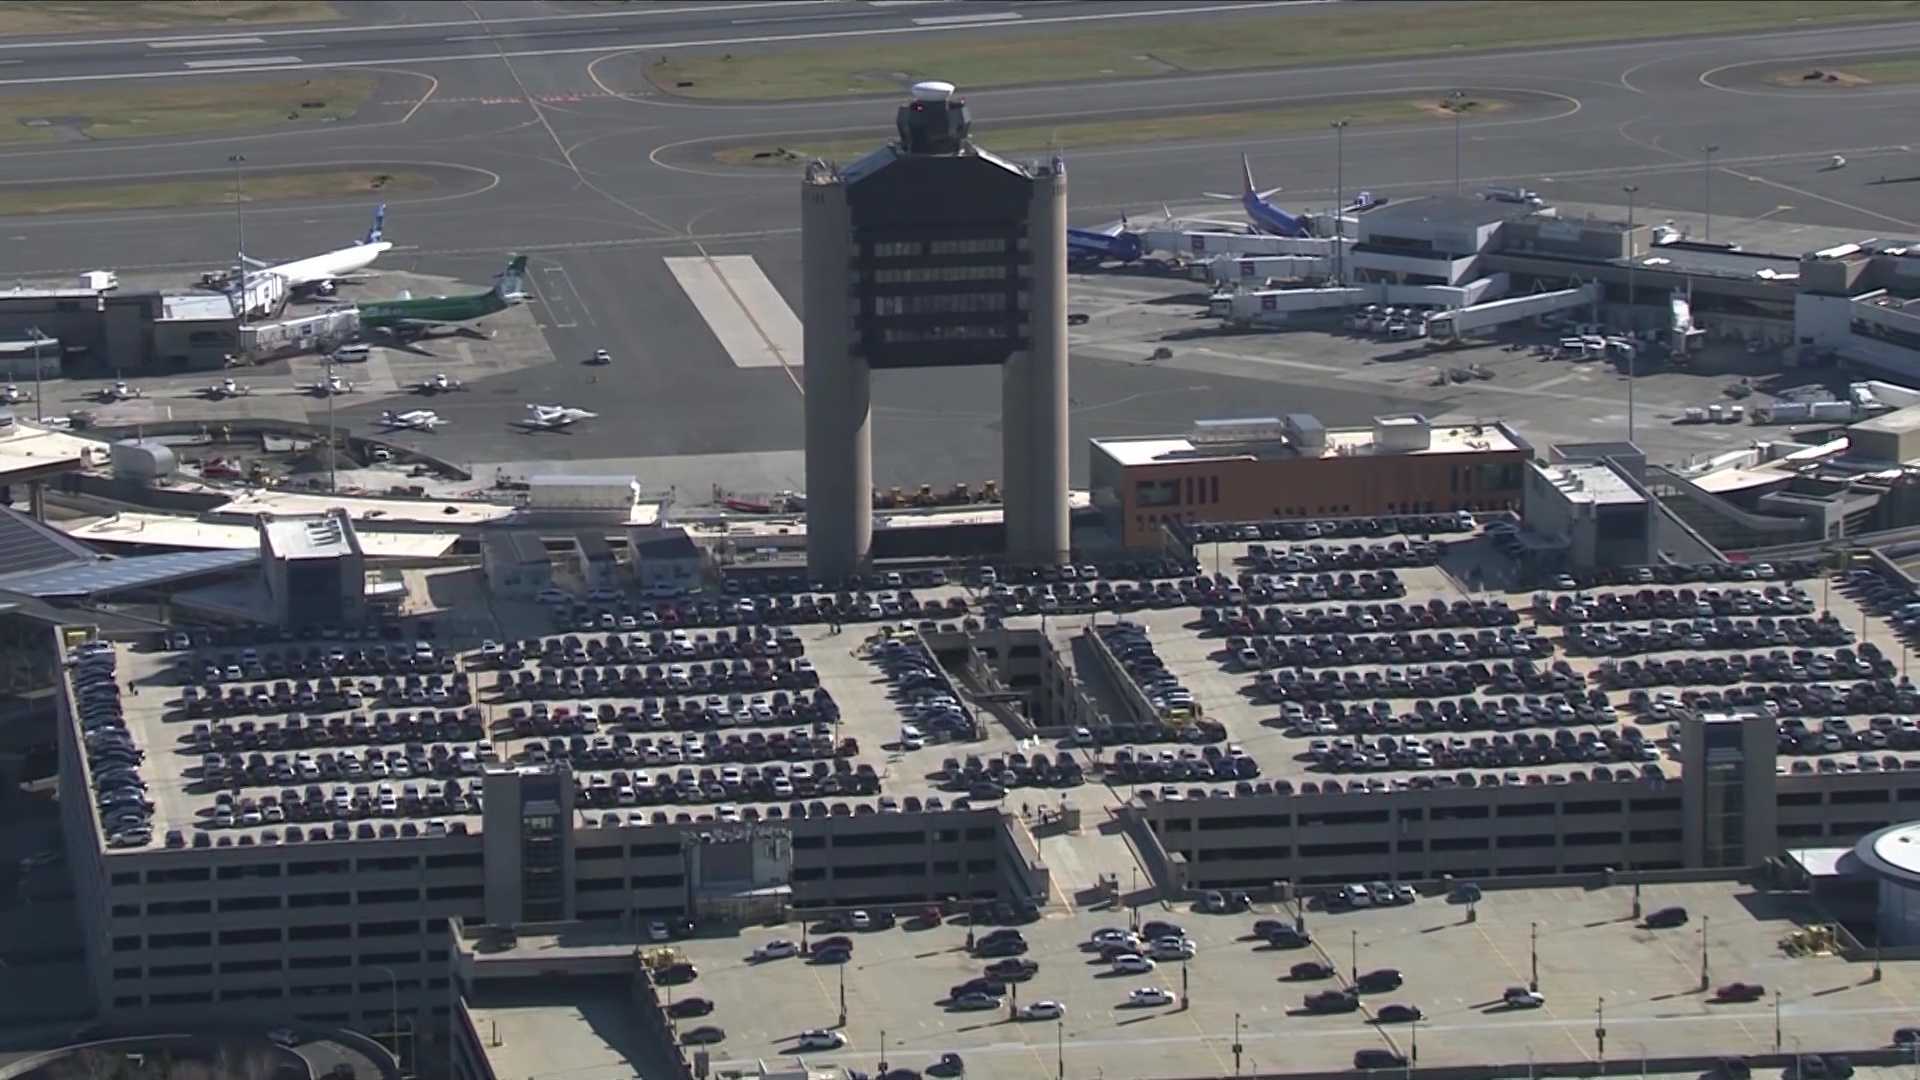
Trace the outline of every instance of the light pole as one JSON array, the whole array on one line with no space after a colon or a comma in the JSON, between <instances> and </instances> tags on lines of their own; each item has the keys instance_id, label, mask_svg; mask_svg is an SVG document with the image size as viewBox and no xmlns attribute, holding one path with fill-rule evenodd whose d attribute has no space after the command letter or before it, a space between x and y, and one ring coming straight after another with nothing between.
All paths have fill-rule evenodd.
<instances>
[{"instance_id":1,"label":"light pole","mask_svg":"<svg viewBox=\"0 0 1920 1080\"><path fill-rule=\"evenodd\" d=\"M1705 240L1711 241L1711 180L1713 155L1720 150L1719 144L1709 144L1703 147L1703 163Z\"/></svg>"},{"instance_id":2,"label":"light pole","mask_svg":"<svg viewBox=\"0 0 1920 1080\"><path fill-rule=\"evenodd\" d=\"M878 1066L878 1070L881 1074L885 1074L888 1070L888 1064L886 1060L886 1032L883 1027L880 1031L880 1058Z\"/></svg>"},{"instance_id":3,"label":"light pole","mask_svg":"<svg viewBox=\"0 0 1920 1080\"><path fill-rule=\"evenodd\" d=\"M28 328L33 337L34 390L35 422L42 420L42 400L41 347L45 337L38 326Z\"/></svg>"},{"instance_id":4,"label":"light pole","mask_svg":"<svg viewBox=\"0 0 1920 1080\"><path fill-rule=\"evenodd\" d=\"M1640 1075L1642 1080L1646 1080L1648 1073L1648 1067L1647 1063L1648 1057L1646 1048L1644 1043L1636 1042L1635 1045L1638 1049L1640 1054Z\"/></svg>"},{"instance_id":5,"label":"light pole","mask_svg":"<svg viewBox=\"0 0 1920 1080\"><path fill-rule=\"evenodd\" d=\"M1455 132L1454 146L1455 196L1461 195L1462 177L1462 123L1465 94L1463 90L1456 89L1450 92L1447 107L1453 114Z\"/></svg>"},{"instance_id":6,"label":"light pole","mask_svg":"<svg viewBox=\"0 0 1920 1080\"><path fill-rule=\"evenodd\" d=\"M1703 915L1701 930L1701 955L1700 988L1703 992L1711 986L1709 959L1709 936L1710 916Z\"/></svg>"},{"instance_id":7,"label":"light pole","mask_svg":"<svg viewBox=\"0 0 1920 1080\"><path fill-rule=\"evenodd\" d=\"M391 967L380 965L371 965L372 970L384 972L390 980L391 1032L392 1048L397 1064L401 1060L398 1011L397 975Z\"/></svg>"},{"instance_id":8,"label":"light pole","mask_svg":"<svg viewBox=\"0 0 1920 1080\"><path fill-rule=\"evenodd\" d=\"M1234 1036L1231 1048L1234 1058L1234 1076L1239 1076L1241 1072L1243 1048L1240 1037L1241 1014L1237 1011L1234 1015Z\"/></svg>"},{"instance_id":9,"label":"light pole","mask_svg":"<svg viewBox=\"0 0 1920 1080\"><path fill-rule=\"evenodd\" d=\"M1638 328L1635 314L1636 293L1637 243L1634 228L1634 198L1640 188L1636 185L1628 184L1621 189L1627 195L1627 234L1629 255L1627 268L1629 331ZM1627 439L1630 444L1635 436L1635 382L1637 345L1629 348L1627 359Z\"/></svg>"},{"instance_id":10,"label":"light pole","mask_svg":"<svg viewBox=\"0 0 1920 1080\"><path fill-rule=\"evenodd\" d=\"M1781 1049L1782 1041L1782 993L1776 990L1773 996L1774 1012L1774 1046L1776 1053ZM1915 1045L1920 1047L1920 1042Z\"/></svg>"},{"instance_id":11,"label":"light pole","mask_svg":"<svg viewBox=\"0 0 1920 1080\"><path fill-rule=\"evenodd\" d=\"M1064 1080L1064 1019L1056 1021L1056 1042L1057 1080Z\"/></svg>"},{"instance_id":12,"label":"light pole","mask_svg":"<svg viewBox=\"0 0 1920 1080\"><path fill-rule=\"evenodd\" d=\"M1597 1051L1597 1058L1604 1071L1606 1029L1604 1023L1604 995L1599 995L1596 1001L1596 1023L1595 1032Z\"/></svg>"},{"instance_id":13,"label":"light pole","mask_svg":"<svg viewBox=\"0 0 1920 1080\"><path fill-rule=\"evenodd\" d=\"M327 455L329 479L328 488L330 494L337 494L337 458L334 404L336 395L334 382L335 372L333 361L329 358L325 367L325 386L327 398L328 455Z\"/></svg>"},{"instance_id":14,"label":"light pole","mask_svg":"<svg viewBox=\"0 0 1920 1080\"><path fill-rule=\"evenodd\" d=\"M242 176L241 167L247 160L244 155L234 154L228 157L228 163L233 166L237 256L237 263L240 277L239 324L244 327L247 314L247 265L245 255Z\"/></svg>"},{"instance_id":15,"label":"light pole","mask_svg":"<svg viewBox=\"0 0 1920 1080\"><path fill-rule=\"evenodd\" d=\"M1342 118L1329 123L1336 136L1336 184L1334 268L1335 285L1344 285L1344 198L1343 175L1344 131L1351 121L1346 118Z\"/></svg>"},{"instance_id":16,"label":"light pole","mask_svg":"<svg viewBox=\"0 0 1920 1080\"><path fill-rule=\"evenodd\" d=\"M1529 990L1537 992L1539 989L1538 958L1538 921L1530 923L1530 975Z\"/></svg>"},{"instance_id":17,"label":"light pole","mask_svg":"<svg viewBox=\"0 0 1920 1080\"><path fill-rule=\"evenodd\" d=\"M1350 930L1350 978L1356 985L1358 980L1357 965L1357 930Z\"/></svg>"},{"instance_id":18,"label":"light pole","mask_svg":"<svg viewBox=\"0 0 1920 1080\"><path fill-rule=\"evenodd\" d=\"M846 1001L846 994L844 973L845 965L840 963L837 967L839 978L839 1016L838 1027L845 1028L847 1021L848 1013Z\"/></svg>"}]
</instances>

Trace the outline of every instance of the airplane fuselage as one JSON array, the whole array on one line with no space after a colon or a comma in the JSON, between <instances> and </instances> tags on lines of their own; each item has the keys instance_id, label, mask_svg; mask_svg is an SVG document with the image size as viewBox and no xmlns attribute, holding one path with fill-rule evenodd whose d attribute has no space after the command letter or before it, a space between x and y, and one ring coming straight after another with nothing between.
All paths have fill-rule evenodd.
<instances>
[{"instance_id":1,"label":"airplane fuselage","mask_svg":"<svg viewBox=\"0 0 1920 1080\"><path fill-rule=\"evenodd\" d=\"M259 273L276 275L284 279L290 288L300 288L315 285L354 273L367 268L383 253L392 248L392 243L385 240L361 244L262 269Z\"/></svg>"}]
</instances>

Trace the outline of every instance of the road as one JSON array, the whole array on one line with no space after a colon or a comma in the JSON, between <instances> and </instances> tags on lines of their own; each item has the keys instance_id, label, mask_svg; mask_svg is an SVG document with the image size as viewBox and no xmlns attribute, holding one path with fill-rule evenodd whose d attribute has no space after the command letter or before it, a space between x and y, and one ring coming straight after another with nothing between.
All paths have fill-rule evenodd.
<instances>
[{"instance_id":1,"label":"road","mask_svg":"<svg viewBox=\"0 0 1920 1080\"><path fill-rule=\"evenodd\" d=\"M388 266L485 280L505 250L532 254L538 316L558 357L578 357L604 344L623 354L619 391L638 413L604 436L546 439L536 452L571 459L734 453L782 454L772 473L791 467L800 444L800 381L779 369L734 369L663 267L667 255L754 255L792 306L799 302L794 172L717 166L706 149L713 142L890 127L892 99L724 105L673 98L647 86L641 70L658 50L703 42L763 50L806 41L887 40L892 33L985 35L1030 32L1051 19L1126 19L1147 39L1161 5L969 4L964 13L1020 15L988 27L926 21L961 13L951 4L881 5L834 0L805 6L741 3L600 12L523 3L489 11L487 26L452 18L453 6L371 5L354 25L222 31L227 40L179 48L181 35L4 43L0 83L87 76L181 78L189 61L250 58L246 70L365 66L382 76L377 99L357 120L318 132L32 146L0 152L10 182L226 173L228 155L244 153L247 171L320 163L460 168L474 183L390 203ZM1907 184L1874 182L1920 175L1906 124L1918 86L1806 92L1766 82L1777 71L1852 53L1920 48L1920 23L1780 30L1701 42L1682 39L1296 69L968 91L978 141L991 148L994 127L1075 118L1466 91L1515 100L1513 108L1465 122L1310 132L1070 153L1075 222L1143 216L1235 183L1243 150L1262 185L1284 184L1283 206L1326 207L1336 184L1396 196L1520 182L1555 200L1617 206L1633 184L1642 220L1673 215L1695 225L1701 212L1855 229L1861 237L1920 235ZM1076 436L1175 430L1202 416L1321 409L1329 423L1350 422L1401 403L1376 393L1139 367L1091 355L1075 357ZM881 483L976 481L997 474L997 380L979 373L928 371L876 380L876 447ZM95 268L201 270L231 258L233 213L210 210L0 220L17 276ZM363 230L366 207L356 203L249 207L245 225L258 255L298 255L339 245ZM596 402L614 393L568 363L489 388L500 397ZM1821 171L1835 153L1850 160L1846 170ZM1184 7L1187 18L1228 18Z\"/></svg>"}]
</instances>

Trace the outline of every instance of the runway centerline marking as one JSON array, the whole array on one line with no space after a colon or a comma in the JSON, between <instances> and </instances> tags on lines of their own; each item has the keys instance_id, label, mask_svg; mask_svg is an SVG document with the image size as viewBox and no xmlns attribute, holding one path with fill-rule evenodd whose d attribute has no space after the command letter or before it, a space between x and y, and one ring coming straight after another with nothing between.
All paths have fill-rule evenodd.
<instances>
[{"instance_id":1,"label":"runway centerline marking","mask_svg":"<svg viewBox=\"0 0 1920 1080\"><path fill-rule=\"evenodd\" d=\"M228 36L169 40L148 42L149 48L161 50L172 49L190 49L213 48L236 45L261 45L266 43L264 38L256 36Z\"/></svg>"},{"instance_id":2,"label":"runway centerline marking","mask_svg":"<svg viewBox=\"0 0 1920 1080\"><path fill-rule=\"evenodd\" d=\"M249 67L264 65L296 65L301 63L300 58L291 56L268 56L266 57L238 57L192 61L184 61L184 66L191 69L211 69Z\"/></svg>"},{"instance_id":3,"label":"runway centerline marking","mask_svg":"<svg viewBox=\"0 0 1920 1080\"><path fill-rule=\"evenodd\" d=\"M912 22L918 26L964 25L1014 21L1022 19L1022 14L1015 12L991 12L949 16L938 16L914 18Z\"/></svg>"}]
</instances>

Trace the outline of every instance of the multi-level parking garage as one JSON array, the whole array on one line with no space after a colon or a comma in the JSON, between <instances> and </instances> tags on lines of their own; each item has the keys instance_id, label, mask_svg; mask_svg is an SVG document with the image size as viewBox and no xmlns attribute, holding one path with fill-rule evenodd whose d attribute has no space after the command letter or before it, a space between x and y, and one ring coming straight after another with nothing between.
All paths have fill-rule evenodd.
<instances>
[{"instance_id":1,"label":"multi-level parking garage","mask_svg":"<svg viewBox=\"0 0 1920 1080\"><path fill-rule=\"evenodd\" d=\"M552 633L504 627L491 642L443 642L395 632L264 643L221 632L89 648L73 669L63 807L77 849L82 907L99 945L90 960L103 1007L123 1015L175 1015L215 1005L325 1022L384 1023L395 990L422 1025L446 999L448 918L473 926L558 922L651 937L750 893L703 848L728 836L783 836L773 890L791 904L908 905L953 895L1047 905L1070 895L1013 808L1028 801L1117 815L1133 848L1101 849L1088 876L1138 861L1160 889L1229 888L1754 864L1784 847L1851 839L1906 817L1920 800L1920 737L1898 717L1915 695L1892 664L1893 630L1853 602L1881 579L1820 583L1802 566L1626 572L1619 583L1531 596L1469 590L1452 568L1487 535L1395 522L1220 541L1187 557L1031 571L981 566L876 576L832 590L769 574L742 576L710 599L640 602L616 593L552 604ZM956 685L956 652L998 667L1026 715L981 707L977 686Z\"/></svg>"}]
</instances>

